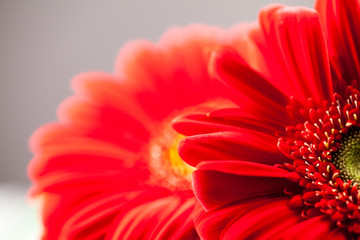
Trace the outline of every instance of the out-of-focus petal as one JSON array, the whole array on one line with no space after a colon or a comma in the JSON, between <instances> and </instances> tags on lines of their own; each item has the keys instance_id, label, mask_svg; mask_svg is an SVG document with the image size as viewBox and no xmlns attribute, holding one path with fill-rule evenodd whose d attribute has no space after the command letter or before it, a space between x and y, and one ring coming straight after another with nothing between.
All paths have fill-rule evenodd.
<instances>
[{"instance_id":1,"label":"out-of-focus petal","mask_svg":"<svg viewBox=\"0 0 360 240\"><path fill-rule=\"evenodd\" d=\"M37 155L29 165L29 169L30 177L37 181L33 188L33 194L45 191L58 192L97 192L112 189L120 189L129 188L145 181L149 174L144 162L141 158L132 152L112 143L93 138L85 137L81 134L82 130L78 131L63 125L56 124L52 125L48 125L39 130L39 136L34 135L34 148L41 148ZM117 182L121 182L131 176L134 180L130 184L117 186L112 183Z\"/></svg>"},{"instance_id":2,"label":"out-of-focus petal","mask_svg":"<svg viewBox=\"0 0 360 240\"><path fill-rule=\"evenodd\" d=\"M154 119L159 120L166 118L169 112L175 111L196 103L204 102L211 99L215 96L224 96L226 91L223 85L216 81L209 79L207 68L212 49L223 42L221 32L226 36L226 33L217 28L203 25L192 25L186 28L174 28L168 31L160 40L158 44L154 44L146 41L141 41L133 42L125 46L120 52L116 66L116 73L120 78L131 79L127 84L127 89L134 93L133 98L137 101L139 106L150 116Z\"/></svg>"},{"instance_id":3,"label":"out-of-focus petal","mask_svg":"<svg viewBox=\"0 0 360 240\"><path fill-rule=\"evenodd\" d=\"M192 212L194 211L195 202L195 198L183 198L175 196L170 196L168 197L160 198L129 209L118 216L112 224L106 239L177 239L196 239L198 238L193 226Z\"/></svg>"},{"instance_id":4,"label":"out-of-focus petal","mask_svg":"<svg viewBox=\"0 0 360 240\"><path fill-rule=\"evenodd\" d=\"M213 48L230 41L236 32L227 32L216 27L193 25L185 28L172 28L156 44L146 41L137 41L127 44L120 52L115 68L115 74L93 72L77 75L73 81L74 95L63 102L58 111L59 122L44 126L33 134L30 145L35 155L29 167L29 174L33 183L32 194L36 196L45 195L43 216L45 230L44 239L58 239L60 232L63 239L94 239L105 236L118 236L119 227L124 226L119 236L146 236L150 232L154 237L165 238L197 238L191 214L196 202L191 190L190 175L192 168L181 162L176 152L176 143L179 137L170 127L172 117L190 107L201 105L206 102L226 96L227 91L223 84L209 77L208 64ZM139 191L145 187L159 187L166 192L165 196L152 188L147 194L131 198L133 192ZM112 197L120 197L112 202ZM137 199L142 202L136 205Z\"/></svg>"}]
</instances>

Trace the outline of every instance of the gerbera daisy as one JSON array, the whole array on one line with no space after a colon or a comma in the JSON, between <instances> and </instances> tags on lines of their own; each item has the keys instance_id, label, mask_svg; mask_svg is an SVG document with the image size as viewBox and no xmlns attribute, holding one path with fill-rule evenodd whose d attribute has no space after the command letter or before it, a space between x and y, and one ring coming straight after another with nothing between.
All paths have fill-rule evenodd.
<instances>
[{"instance_id":1,"label":"gerbera daisy","mask_svg":"<svg viewBox=\"0 0 360 240\"><path fill-rule=\"evenodd\" d=\"M194 193L206 211L198 217L196 224L199 235L205 239L242 239L246 238L306 239L360 238L360 191L358 185L360 181L360 30L360 10L359 1L316 1L315 10L302 7L290 7L279 5L271 5L262 9L259 15L258 27L248 32L248 39L256 45L249 56L225 47L214 52L210 69L216 78L226 83L237 95L237 108L223 108L203 114L184 115L174 121L174 128L179 132L190 136L179 143L179 155L192 166L197 167L193 174Z\"/></svg>"},{"instance_id":2,"label":"gerbera daisy","mask_svg":"<svg viewBox=\"0 0 360 240\"><path fill-rule=\"evenodd\" d=\"M187 28L174 28L166 33L157 44L144 41L136 41L125 46L119 54L115 74L93 72L79 75L73 81L74 96L67 99L60 107L58 113L59 122L46 125L35 132L31 140L31 148L35 155L29 166L29 174L33 182L32 196L42 196L43 202L42 214L44 229L43 239L137 239L141 238L162 239L191 239L199 238L194 228L192 216L196 202L191 189L191 174L193 168L182 162L177 153L177 141L182 137L171 128L171 120L174 115L193 105L200 104L196 109L208 110L211 104L201 104L224 95L221 85L209 78L207 68L211 49L222 41L221 29L199 25L194 25Z\"/></svg>"}]
</instances>

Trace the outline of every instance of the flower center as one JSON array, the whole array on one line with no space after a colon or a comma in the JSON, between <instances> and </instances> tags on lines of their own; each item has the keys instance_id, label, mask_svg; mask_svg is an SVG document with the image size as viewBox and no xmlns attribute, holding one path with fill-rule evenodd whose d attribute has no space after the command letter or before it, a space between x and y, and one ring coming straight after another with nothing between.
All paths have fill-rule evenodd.
<instances>
[{"instance_id":1,"label":"flower center","mask_svg":"<svg viewBox=\"0 0 360 240\"><path fill-rule=\"evenodd\" d=\"M289 207L293 209L301 210L302 216L307 217L313 217L325 214L329 216L331 220L335 222L338 227L345 228L351 233L360 234L360 190L359 186L360 180L360 92L349 85L342 95L335 93L331 102L325 100L322 104L316 104L310 99L307 103L302 103L292 98L287 108L290 115L294 121L292 125L286 127L286 133L278 139L278 148L289 158L289 162L285 163L281 166L289 171L288 179L299 185L295 187L286 187L284 192L290 196Z\"/></svg>"},{"instance_id":2,"label":"flower center","mask_svg":"<svg viewBox=\"0 0 360 240\"><path fill-rule=\"evenodd\" d=\"M172 190L189 190L192 188L191 179L191 175L194 169L193 167L189 165L181 159L177 151L177 147L178 141L185 137L182 135L177 133L169 126L160 131L158 136L155 136L152 140L149 145L149 157L150 155L149 167L151 172L150 183L153 183L157 185L161 185Z\"/></svg>"},{"instance_id":3,"label":"flower center","mask_svg":"<svg viewBox=\"0 0 360 240\"><path fill-rule=\"evenodd\" d=\"M180 111L177 111L171 114L164 120L162 124L152 136L148 146L148 151L146 156L150 156L149 162L150 176L150 184L159 185L163 186L173 191L192 190L192 172L196 169L182 160L178 153L177 148L178 142L185 137L185 136L176 132L172 126L173 119L186 113L186 114L203 112L204 113L220 107L237 107L234 103L226 99L217 98L207 102L205 102L195 106L188 107ZM192 191L188 191L192 193Z\"/></svg>"},{"instance_id":4,"label":"flower center","mask_svg":"<svg viewBox=\"0 0 360 240\"><path fill-rule=\"evenodd\" d=\"M332 154L332 162L340 172L340 177L345 181L352 180L353 183L357 182L358 184L360 181L360 130L356 130L350 132L341 139L340 144L340 149Z\"/></svg>"},{"instance_id":5,"label":"flower center","mask_svg":"<svg viewBox=\"0 0 360 240\"><path fill-rule=\"evenodd\" d=\"M170 146L167 153L169 162L171 167L173 171L183 176L191 176L191 175L195 168L189 165L184 161L181 158L178 153L177 148L178 143L184 136L178 133L174 140L172 146Z\"/></svg>"}]
</instances>

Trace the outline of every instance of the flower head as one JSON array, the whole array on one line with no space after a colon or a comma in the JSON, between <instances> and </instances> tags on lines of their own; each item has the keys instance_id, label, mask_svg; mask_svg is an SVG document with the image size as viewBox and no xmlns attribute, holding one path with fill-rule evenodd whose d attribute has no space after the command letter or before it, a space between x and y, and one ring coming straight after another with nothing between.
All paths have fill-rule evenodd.
<instances>
[{"instance_id":1,"label":"flower head","mask_svg":"<svg viewBox=\"0 0 360 240\"><path fill-rule=\"evenodd\" d=\"M194 227L192 213L197 205L191 187L191 173L194 169L182 161L177 154L177 141L182 137L171 128L172 117L176 114L193 109L200 110L208 110L212 104L207 102L225 95L222 86L208 76L207 67L211 49L222 42L219 29L200 25L195 25L185 28L175 28L169 31L163 36L158 44L142 41L133 42L121 49L114 74L92 72L79 75L73 81L74 95L63 102L58 111L59 121L42 127L36 131L31 140L31 147L35 155L29 166L29 174L34 184L31 191L32 195L43 197L43 209L44 239L135 239L152 238L175 239L192 239L198 237Z\"/></svg>"},{"instance_id":2,"label":"flower head","mask_svg":"<svg viewBox=\"0 0 360 240\"><path fill-rule=\"evenodd\" d=\"M358 1L320 1L316 2L316 10L299 7L288 7L280 5L271 5L260 11L258 28L247 32L249 41L254 43L251 60L240 51L226 48L214 52L211 67L214 76L227 84L238 96L233 100L238 104L238 108L226 108L199 115L199 121L190 123L182 116L173 123L176 130L190 136L179 143L179 153L185 161L198 169L193 174L195 194L207 212L200 215L196 225L202 238L261 238L290 239L345 238L358 237L360 233L360 191L358 187L359 178L360 135L359 94L360 72L360 36L358 31L360 24L360 6ZM200 125L202 131L195 131Z\"/></svg>"}]
</instances>

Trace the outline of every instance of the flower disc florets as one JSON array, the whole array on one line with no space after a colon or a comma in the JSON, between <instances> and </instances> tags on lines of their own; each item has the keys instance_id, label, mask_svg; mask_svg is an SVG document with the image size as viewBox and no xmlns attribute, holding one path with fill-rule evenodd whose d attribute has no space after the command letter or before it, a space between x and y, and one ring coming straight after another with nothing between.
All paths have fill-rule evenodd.
<instances>
[{"instance_id":1,"label":"flower disc florets","mask_svg":"<svg viewBox=\"0 0 360 240\"><path fill-rule=\"evenodd\" d=\"M342 138L340 142L340 149L332 154L332 162L337 168L340 172L340 176L344 181L348 181L352 180L353 183L360 183L360 129L354 129Z\"/></svg>"},{"instance_id":2,"label":"flower disc florets","mask_svg":"<svg viewBox=\"0 0 360 240\"><path fill-rule=\"evenodd\" d=\"M310 99L305 105L292 98L287 108L290 113L299 124L286 127L287 135L279 139L278 144L279 149L293 161L289 163L285 163L282 167L292 172L289 176L290 180L298 183L301 188L297 189L286 190L292 197L289 203L290 208L301 209L303 217L312 217L324 214L330 215L339 227L343 227L356 234L360 234L360 192L358 185L360 178L360 92L352 87L348 87L344 95L334 94L332 102L324 101L322 106L318 106Z\"/></svg>"}]
</instances>

